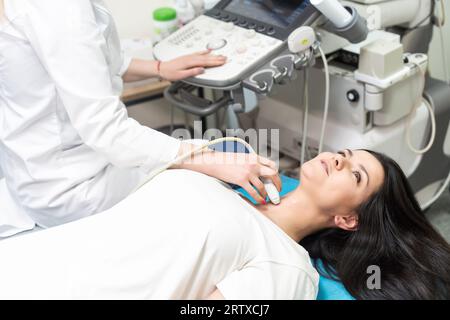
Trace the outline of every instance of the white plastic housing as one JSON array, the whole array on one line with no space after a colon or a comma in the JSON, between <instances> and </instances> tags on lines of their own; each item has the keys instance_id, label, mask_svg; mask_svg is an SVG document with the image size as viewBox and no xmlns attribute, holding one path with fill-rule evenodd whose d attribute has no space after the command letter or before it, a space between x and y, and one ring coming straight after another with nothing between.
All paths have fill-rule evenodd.
<instances>
[{"instance_id":1,"label":"white plastic housing","mask_svg":"<svg viewBox=\"0 0 450 320\"><path fill-rule=\"evenodd\" d=\"M288 44L289 50L293 53L299 53L304 51L308 49L313 45L316 40L315 31L310 27L304 26L299 28L292 32L288 39Z\"/></svg>"},{"instance_id":2,"label":"white plastic housing","mask_svg":"<svg viewBox=\"0 0 450 320\"><path fill-rule=\"evenodd\" d=\"M338 0L311 0L310 3L314 6L338 28L344 28L349 25L352 19L351 15L343 6Z\"/></svg>"}]
</instances>

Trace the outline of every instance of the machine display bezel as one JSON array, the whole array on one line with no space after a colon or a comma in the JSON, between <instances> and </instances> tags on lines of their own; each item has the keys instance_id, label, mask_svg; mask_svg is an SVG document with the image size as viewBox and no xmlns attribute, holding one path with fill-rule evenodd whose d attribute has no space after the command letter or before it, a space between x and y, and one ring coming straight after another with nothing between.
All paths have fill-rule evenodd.
<instances>
[{"instance_id":1,"label":"machine display bezel","mask_svg":"<svg viewBox=\"0 0 450 320\"><path fill-rule=\"evenodd\" d=\"M212 9L204 14L208 16L225 22L231 22L240 27L248 29L253 29L259 33L273 37L283 41L287 39L292 32L297 28L303 25L309 25L309 21L317 14L317 10L309 2L309 0L305 0L308 4L308 5L292 24L285 28L256 20L248 17L227 11L226 9L233 0L222 0Z\"/></svg>"}]
</instances>

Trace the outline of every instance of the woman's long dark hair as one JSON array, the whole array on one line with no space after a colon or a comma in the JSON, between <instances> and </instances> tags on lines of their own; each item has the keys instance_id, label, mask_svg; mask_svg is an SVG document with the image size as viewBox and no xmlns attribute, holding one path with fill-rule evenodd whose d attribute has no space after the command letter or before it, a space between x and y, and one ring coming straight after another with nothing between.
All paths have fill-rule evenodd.
<instances>
[{"instance_id":1,"label":"woman's long dark hair","mask_svg":"<svg viewBox=\"0 0 450 320\"><path fill-rule=\"evenodd\" d=\"M368 151L378 159L385 171L385 180L382 188L357 210L360 225L355 233L338 229L328 229L304 239L301 243L309 252L312 259L321 260L323 264L322 275L339 279L353 296L358 299L450 299L450 246L446 241L432 226L424 216L407 179L398 164L381 154ZM366 284L372 274L367 272L369 266L377 266L381 272L381 290L372 289Z\"/></svg>"}]
</instances>

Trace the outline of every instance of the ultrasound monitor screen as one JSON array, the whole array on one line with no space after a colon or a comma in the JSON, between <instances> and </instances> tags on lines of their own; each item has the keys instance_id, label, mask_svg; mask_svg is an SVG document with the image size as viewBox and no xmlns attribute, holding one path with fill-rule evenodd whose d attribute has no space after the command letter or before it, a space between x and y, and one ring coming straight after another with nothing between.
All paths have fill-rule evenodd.
<instances>
[{"instance_id":1,"label":"ultrasound monitor screen","mask_svg":"<svg viewBox=\"0 0 450 320\"><path fill-rule=\"evenodd\" d=\"M296 20L309 4L309 0L293 0L289 1L277 0L232 0L225 9L225 10L231 13L240 15L251 19L282 28L286 28L296 21Z\"/></svg>"}]
</instances>

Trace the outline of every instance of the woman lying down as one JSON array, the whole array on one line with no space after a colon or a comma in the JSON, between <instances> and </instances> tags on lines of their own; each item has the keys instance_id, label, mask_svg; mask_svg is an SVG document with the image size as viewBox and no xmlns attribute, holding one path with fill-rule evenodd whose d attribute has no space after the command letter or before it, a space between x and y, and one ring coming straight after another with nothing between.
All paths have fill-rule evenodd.
<instances>
[{"instance_id":1,"label":"woman lying down","mask_svg":"<svg viewBox=\"0 0 450 320\"><path fill-rule=\"evenodd\" d=\"M379 154L347 150L337 154L325 153L305 165L301 173L301 186L285 198L280 206L267 205L255 207L215 179L189 171L166 171L120 204L104 213L70 224L0 242L0 298L53 299L316 299L319 276L310 259L319 259L340 278L353 297L361 299L429 299L449 298L450 289L450 249L445 240L432 228L421 212L404 175L395 163ZM374 265L381 269L381 290L369 290L367 268Z\"/></svg>"}]
</instances>

